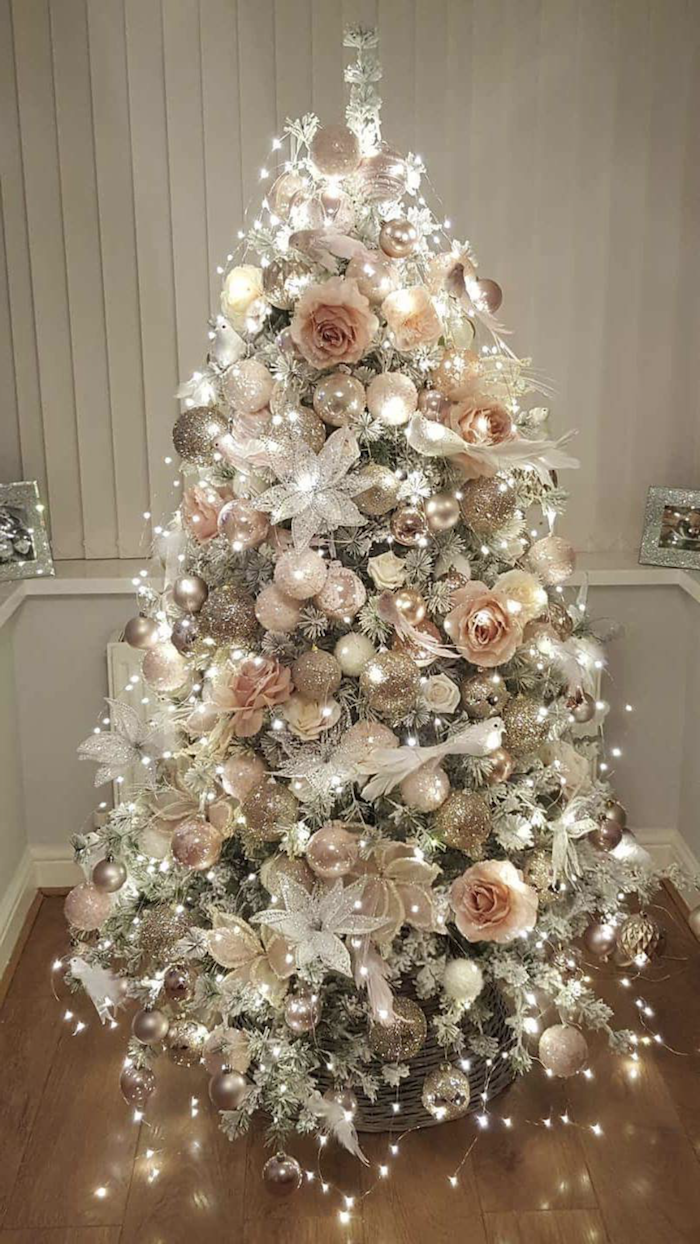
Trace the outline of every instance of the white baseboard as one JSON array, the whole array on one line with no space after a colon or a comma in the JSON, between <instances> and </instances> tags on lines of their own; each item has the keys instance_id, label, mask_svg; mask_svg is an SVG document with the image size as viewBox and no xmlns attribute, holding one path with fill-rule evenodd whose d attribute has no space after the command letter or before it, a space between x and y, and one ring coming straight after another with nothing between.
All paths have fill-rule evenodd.
<instances>
[{"instance_id":1,"label":"white baseboard","mask_svg":"<svg viewBox=\"0 0 700 1244\"><path fill-rule=\"evenodd\" d=\"M675 864L691 875L700 876L700 862L686 841L677 829L671 827L665 829L635 828L634 835L640 845L648 851L657 867L665 868ZM700 891L691 885L679 890L681 896L691 908L700 903Z\"/></svg>"},{"instance_id":2,"label":"white baseboard","mask_svg":"<svg viewBox=\"0 0 700 1244\"><path fill-rule=\"evenodd\" d=\"M33 859L29 847L24 853L0 901L0 976L3 973L12 955L28 912L36 894Z\"/></svg>"},{"instance_id":3,"label":"white baseboard","mask_svg":"<svg viewBox=\"0 0 700 1244\"><path fill-rule=\"evenodd\" d=\"M34 880L37 888L59 888L70 887L85 879L74 861L72 847L68 845L34 844L29 847L34 869Z\"/></svg>"}]
</instances>

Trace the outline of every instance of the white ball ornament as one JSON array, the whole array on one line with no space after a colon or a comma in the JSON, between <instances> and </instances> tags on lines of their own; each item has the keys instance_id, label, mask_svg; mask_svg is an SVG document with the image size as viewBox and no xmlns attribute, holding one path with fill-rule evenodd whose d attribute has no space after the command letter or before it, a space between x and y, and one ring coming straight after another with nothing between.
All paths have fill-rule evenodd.
<instances>
[{"instance_id":1,"label":"white ball ornament","mask_svg":"<svg viewBox=\"0 0 700 1244\"><path fill-rule=\"evenodd\" d=\"M474 960L466 959L451 959L446 964L443 977L443 989L448 996L456 1001L467 1003L473 1002L479 995L483 989L484 981L482 970Z\"/></svg>"},{"instance_id":2,"label":"white ball ornament","mask_svg":"<svg viewBox=\"0 0 700 1244\"><path fill-rule=\"evenodd\" d=\"M344 675L352 677L358 677L368 660L375 655L375 647L367 637L357 632L350 632L336 642L334 654L340 665Z\"/></svg>"},{"instance_id":3,"label":"white ball ornament","mask_svg":"<svg viewBox=\"0 0 700 1244\"><path fill-rule=\"evenodd\" d=\"M320 554L311 549L298 551L292 550L280 556L274 569L274 582L282 593L296 600L304 600L319 593L324 586L328 572L328 564Z\"/></svg>"},{"instance_id":4,"label":"white ball ornament","mask_svg":"<svg viewBox=\"0 0 700 1244\"><path fill-rule=\"evenodd\" d=\"M400 426L407 423L416 410L418 403L418 393L415 385L409 377L399 372L388 372L377 376L372 380L367 390L367 405L370 413L382 423L391 426Z\"/></svg>"}]
</instances>

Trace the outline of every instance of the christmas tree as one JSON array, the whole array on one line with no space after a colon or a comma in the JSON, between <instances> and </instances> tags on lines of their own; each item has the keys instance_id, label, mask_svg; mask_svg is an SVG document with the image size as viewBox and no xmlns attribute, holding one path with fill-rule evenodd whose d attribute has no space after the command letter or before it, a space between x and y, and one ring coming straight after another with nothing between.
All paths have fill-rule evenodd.
<instances>
[{"instance_id":1,"label":"christmas tree","mask_svg":"<svg viewBox=\"0 0 700 1244\"><path fill-rule=\"evenodd\" d=\"M617 1051L630 1045L586 976L585 957L644 963L659 949L660 929L643 910L657 880L634 846L600 758L602 647L587 618L584 593L567 590L575 554L555 528L566 499L558 474L577 463L548 429L547 386L507 342L498 283L480 275L471 245L452 240L423 195L421 158L396 152L381 138L376 34L356 27L345 38L352 51L346 124L323 125L311 114L288 124L272 155L280 161L257 217L224 271L220 311L211 322L206 366L183 385L173 440L183 464L183 503L156 545L165 570L162 590L145 581L124 638L143 654L148 720L124 699L110 704L110 730L98 730L79 750L99 764L96 785L140 769L137 793L110 812L102 829L75 841L87 878L65 900L74 940L71 976L85 985L105 1018L127 997L138 1002L120 1085L125 1099L141 1113L157 1084L159 1056L207 1068L211 1103L232 1138L262 1113L275 1151L264 1172L271 1191L294 1191L302 1176L293 1154L294 1131L328 1134L362 1157L357 1131L421 1126L478 1110L537 1058L554 1077L575 1075L588 1065L587 1029L602 1030ZM544 998L555 1017L535 1038Z\"/></svg>"}]
</instances>

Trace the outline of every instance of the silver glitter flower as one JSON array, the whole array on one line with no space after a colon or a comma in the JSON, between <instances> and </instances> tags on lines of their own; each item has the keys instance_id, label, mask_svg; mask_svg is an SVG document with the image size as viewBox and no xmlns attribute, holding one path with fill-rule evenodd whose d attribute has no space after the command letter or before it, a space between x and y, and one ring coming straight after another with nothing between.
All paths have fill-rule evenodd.
<instances>
[{"instance_id":1,"label":"silver glitter flower","mask_svg":"<svg viewBox=\"0 0 700 1244\"><path fill-rule=\"evenodd\" d=\"M141 765L145 771L146 781L152 780L153 761L161 756L167 744L168 730L158 721L144 722L133 707L123 702L107 699L110 710L110 729L97 732L80 744L77 750L79 758L93 761L99 765L94 781L96 787L113 780L122 775L133 765Z\"/></svg>"},{"instance_id":2,"label":"silver glitter flower","mask_svg":"<svg viewBox=\"0 0 700 1244\"><path fill-rule=\"evenodd\" d=\"M359 913L365 891L365 878L345 888L340 880L330 889L318 886L309 892L289 877L280 876L278 888L284 906L270 908L253 916L251 922L263 924L274 929L294 945L297 968L301 968L317 960L330 969L351 977L352 968L349 952L341 938L347 935L360 936L371 933L383 923L383 918L366 916Z\"/></svg>"},{"instance_id":3,"label":"silver glitter flower","mask_svg":"<svg viewBox=\"0 0 700 1244\"><path fill-rule=\"evenodd\" d=\"M366 488L366 482L356 472L348 473L360 456L358 444L352 432L346 427L341 427L329 437L318 455L305 443L290 444L288 440L269 446L269 462L280 483L271 487L254 501L257 509L271 514L272 522L276 524L291 518L294 546L300 549L307 547L316 534L333 531L339 527L357 526L367 522L352 499Z\"/></svg>"}]
</instances>

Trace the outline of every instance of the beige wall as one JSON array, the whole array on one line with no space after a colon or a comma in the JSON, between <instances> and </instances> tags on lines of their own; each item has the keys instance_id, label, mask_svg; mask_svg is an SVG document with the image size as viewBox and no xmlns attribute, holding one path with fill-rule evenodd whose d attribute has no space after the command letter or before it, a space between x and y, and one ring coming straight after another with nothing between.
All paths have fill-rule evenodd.
<instances>
[{"instance_id":1,"label":"beige wall","mask_svg":"<svg viewBox=\"0 0 700 1244\"><path fill-rule=\"evenodd\" d=\"M0 909L8 885L19 865L27 845L24 816L21 761L21 742L17 716L17 694L14 658L15 618L0 628Z\"/></svg>"},{"instance_id":2,"label":"beige wall","mask_svg":"<svg viewBox=\"0 0 700 1244\"><path fill-rule=\"evenodd\" d=\"M504 317L516 330L515 344L558 384L558 426L578 426L583 471L575 481L568 526L580 548L605 549L637 545L648 484L693 485L699 481L697 342L700 336L700 254L696 228L700 180L696 130L700 104L698 0L174 0L0 0L0 369L5 378L0 429L0 473L38 478L48 495L57 557L138 556L145 509L159 514L171 504L171 477L165 466L176 384L204 355L206 318L217 302L216 264L229 250L246 204L259 194L258 172L285 117L313 107L332 120L341 110L341 27L348 20L378 21L382 37L386 133L398 146L422 153L457 232L475 242L484 270L505 285Z\"/></svg>"}]
</instances>

